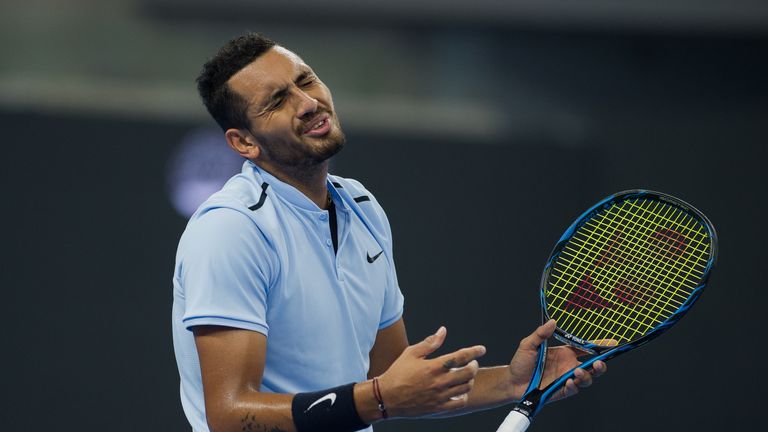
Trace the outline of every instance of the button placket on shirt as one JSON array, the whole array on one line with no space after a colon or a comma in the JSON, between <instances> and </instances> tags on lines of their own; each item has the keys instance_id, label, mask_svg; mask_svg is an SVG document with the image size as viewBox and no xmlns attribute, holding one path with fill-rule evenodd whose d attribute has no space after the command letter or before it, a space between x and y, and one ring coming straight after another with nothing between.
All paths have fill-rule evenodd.
<instances>
[{"instance_id":1,"label":"button placket on shirt","mask_svg":"<svg viewBox=\"0 0 768 432\"><path fill-rule=\"evenodd\" d=\"M333 246L332 240L329 236L330 230L329 224L327 223L328 219L328 213L324 212L318 215L319 222L318 223L322 232L326 239L326 244L329 248Z\"/></svg>"},{"instance_id":2,"label":"button placket on shirt","mask_svg":"<svg viewBox=\"0 0 768 432\"><path fill-rule=\"evenodd\" d=\"M333 249L333 242L330 234L329 215L327 211L324 211L317 215L317 224L320 228L326 240L325 241L326 245L329 249ZM335 265L337 279L342 282L345 281L341 271L341 266L339 256L334 252L331 258ZM339 239L341 242L341 233L339 233L340 237ZM338 246L341 248L341 245Z\"/></svg>"}]
</instances>

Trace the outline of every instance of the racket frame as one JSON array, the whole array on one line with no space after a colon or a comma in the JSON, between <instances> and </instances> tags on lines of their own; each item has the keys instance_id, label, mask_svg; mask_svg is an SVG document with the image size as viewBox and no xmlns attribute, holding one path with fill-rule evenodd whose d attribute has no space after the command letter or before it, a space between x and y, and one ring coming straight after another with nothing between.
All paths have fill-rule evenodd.
<instances>
[{"instance_id":1,"label":"racket frame","mask_svg":"<svg viewBox=\"0 0 768 432\"><path fill-rule=\"evenodd\" d=\"M626 352L639 347L658 337L680 320L701 295L708 282L711 271L717 260L717 237L714 227L706 216L694 207L682 200L660 192L641 189L635 189L618 192L605 198L587 210L573 222L557 242L544 268L539 288L542 311L542 322L547 322L550 318L545 297L548 279L552 265L568 242L579 228L598 213L611 206L614 202L640 198L658 200L678 207L696 219L707 229L710 241L711 253L700 283L682 305L668 318L636 340L616 346L601 346L584 340L557 327L553 336L561 342L584 351L594 356L567 372L544 388L539 390L546 360L547 341L545 340L540 347L536 366L530 383L523 396L512 410L525 415L530 421L539 412L554 393L564 386L568 379L574 378L574 373L577 368L589 371L596 361L606 361Z\"/></svg>"}]
</instances>

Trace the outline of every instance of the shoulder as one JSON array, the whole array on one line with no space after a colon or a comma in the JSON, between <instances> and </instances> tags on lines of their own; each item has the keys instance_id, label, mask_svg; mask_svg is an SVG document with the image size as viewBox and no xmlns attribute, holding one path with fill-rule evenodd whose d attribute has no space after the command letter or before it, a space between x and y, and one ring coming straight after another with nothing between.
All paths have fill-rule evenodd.
<instances>
[{"instance_id":1,"label":"shoulder","mask_svg":"<svg viewBox=\"0 0 768 432\"><path fill-rule=\"evenodd\" d=\"M269 196L269 186L258 174L248 162L246 162L241 173L234 176L217 192L212 195L203 203L197 209L190 219L188 227L195 225L203 225L212 228L219 228L224 232L241 229L248 227L259 230L267 234L276 223L275 219L274 202Z\"/></svg>"},{"instance_id":2,"label":"shoulder","mask_svg":"<svg viewBox=\"0 0 768 432\"><path fill-rule=\"evenodd\" d=\"M266 199L268 185L247 166L245 166L243 172L232 177L227 182L219 191L212 195L198 208L197 213L204 213L214 208L220 208L222 207L231 208L245 213L256 210L262 206Z\"/></svg>"},{"instance_id":3,"label":"shoulder","mask_svg":"<svg viewBox=\"0 0 768 432\"><path fill-rule=\"evenodd\" d=\"M249 214L241 209L223 206L207 208L203 211L198 211L189 221L179 243L179 250L189 252L194 250L198 253L205 251L209 253L216 253L258 244L268 245L271 243Z\"/></svg>"},{"instance_id":4,"label":"shoulder","mask_svg":"<svg viewBox=\"0 0 768 432\"><path fill-rule=\"evenodd\" d=\"M208 206L197 212L189 222L179 242L176 258L177 274L189 284L189 276L201 278L213 277L245 280L255 274L259 274L265 280L272 281L279 272L278 249L272 235L261 227L250 210L232 206Z\"/></svg>"},{"instance_id":5,"label":"shoulder","mask_svg":"<svg viewBox=\"0 0 768 432\"><path fill-rule=\"evenodd\" d=\"M260 182L258 178L243 174L238 174L230 179L221 189L206 200L191 217L183 234L179 247L204 245L205 248L228 247L251 242L256 238L263 239L261 243L272 244L269 226L274 225L271 216L275 213L268 210L266 191L266 183Z\"/></svg>"}]
</instances>

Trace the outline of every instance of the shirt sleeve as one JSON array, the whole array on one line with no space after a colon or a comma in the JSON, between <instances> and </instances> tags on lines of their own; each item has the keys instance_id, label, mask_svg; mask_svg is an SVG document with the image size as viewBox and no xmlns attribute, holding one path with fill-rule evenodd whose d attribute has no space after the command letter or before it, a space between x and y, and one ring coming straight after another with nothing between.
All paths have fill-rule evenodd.
<instances>
[{"instance_id":1,"label":"shirt sleeve","mask_svg":"<svg viewBox=\"0 0 768 432\"><path fill-rule=\"evenodd\" d=\"M268 240L249 217L233 209L217 208L207 212L190 223L181 240L180 255L180 282L185 298L185 310L182 320L187 329L199 325L217 325L252 330L268 335L267 308L270 287L276 273L276 254Z\"/></svg>"},{"instance_id":2,"label":"shirt sleeve","mask_svg":"<svg viewBox=\"0 0 768 432\"><path fill-rule=\"evenodd\" d=\"M384 233L384 240L386 244L390 270L388 278L388 284L386 292L379 325L379 330L388 327L400 319L403 313L404 305L404 297L400 289L394 260L393 249L392 233L389 221L383 208L378 202L372 194L368 192L377 210Z\"/></svg>"},{"instance_id":3,"label":"shirt sleeve","mask_svg":"<svg viewBox=\"0 0 768 432\"><path fill-rule=\"evenodd\" d=\"M383 329L395 323L402 316L404 307L404 297L400 289L397 279L394 263L390 263L391 268L390 275L390 280L386 292L379 325L379 329Z\"/></svg>"}]
</instances>

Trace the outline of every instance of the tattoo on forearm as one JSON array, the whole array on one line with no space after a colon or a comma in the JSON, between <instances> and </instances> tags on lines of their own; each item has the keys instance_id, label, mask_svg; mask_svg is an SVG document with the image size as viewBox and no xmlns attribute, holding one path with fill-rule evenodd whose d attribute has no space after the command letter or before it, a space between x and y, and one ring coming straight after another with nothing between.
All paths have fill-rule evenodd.
<instances>
[{"instance_id":1,"label":"tattoo on forearm","mask_svg":"<svg viewBox=\"0 0 768 432\"><path fill-rule=\"evenodd\" d=\"M256 422L256 416L250 413L248 413L241 419L242 429L243 432L288 432L284 430L277 427L269 428L267 425Z\"/></svg>"}]
</instances>

